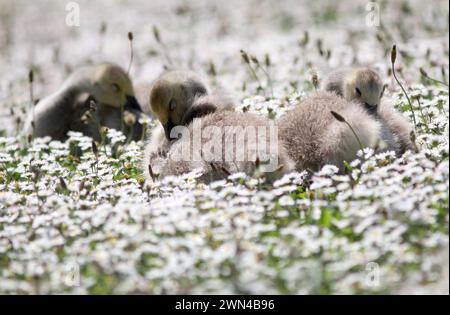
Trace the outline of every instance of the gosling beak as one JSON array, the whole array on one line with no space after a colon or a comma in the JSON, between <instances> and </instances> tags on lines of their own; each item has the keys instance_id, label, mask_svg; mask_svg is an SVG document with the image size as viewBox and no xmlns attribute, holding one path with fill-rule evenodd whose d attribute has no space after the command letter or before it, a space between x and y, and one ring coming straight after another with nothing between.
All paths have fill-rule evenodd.
<instances>
[{"instance_id":1,"label":"gosling beak","mask_svg":"<svg viewBox=\"0 0 450 315\"><path fill-rule=\"evenodd\" d=\"M377 110L378 104L373 105L366 103L364 103L365 106L369 114L376 114Z\"/></svg>"},{"instance_id":2,"label":"gosling beak","mask_svg":"<svg viewBox=\"0 0 450 315\"><path fill-rule=\"evenodd\" d=\"M142 109L136 98L133 96L127 96L126 104L125 105L125 109L128 110L135 110L141 112L142 112Z\"/></svg>"},{"instance_id":3,"label":"gosling beak","mask_svg":"<svg viewBox=\"0 0 450 315\"><path fill-rule=\"evenodd\" d=\"M163 124L163 126L165 133L166 138L170 141L171 140L172 140L170 136L171 131L174 126L175 128L175 124L173 124L173 122L169 120L167 123Z\"/></svg>"}]
</instances>

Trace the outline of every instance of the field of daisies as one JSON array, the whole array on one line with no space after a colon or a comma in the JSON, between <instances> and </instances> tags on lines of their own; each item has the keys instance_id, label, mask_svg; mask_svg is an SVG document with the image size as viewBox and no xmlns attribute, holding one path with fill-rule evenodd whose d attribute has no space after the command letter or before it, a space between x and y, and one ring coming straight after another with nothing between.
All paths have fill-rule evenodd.
<instances>
[{"instance_id":1,"label":"field of daisies","mask_svg":"<svg viewBox=\"0 0 450 315\"><path fill-rule=\"evenodd\" d=\"M284 1L166 1L75 1L80 10L80 26L67 25L66 1L47 0L39 2L0 0L0 294L7 294L228 294L357 294L448 293L449 193L449 1L434 1L432 6L423 1ZM197 172L150 182L144 180L142 167L143 141L131 142L118 131L109 130L105 142L93 144L93 140L75 132L63 143L44 138L29 141L20 135L25 115L29 113L32 102L57 89L67 75L81 65L110 60L127 68L131 53L127 32L133 32L133 60L130 74L135 84L149 83L166 68L191 69L201 74L215 89L224 91L234 98L239 110L259 113L275 119L285 114L317 87L326 73L339 65L371 64L383 77L388 89L384 97L408 118L414 127L418 153L407 152L397 159L392 151L376 155L370 147L360 152L357 160L349 161L346 174L340 174L335 166L327 165L316 173L292 173L270 185L261 180L238 173L208 185L196 181ZM393 44L397 45L396 73L407 93L409 101L392 76L390 51ZM241 49L252 58L247 64L243 59ZM27 82L30 69L34 74L34 84Z\"/></svg>"}]
</instances>

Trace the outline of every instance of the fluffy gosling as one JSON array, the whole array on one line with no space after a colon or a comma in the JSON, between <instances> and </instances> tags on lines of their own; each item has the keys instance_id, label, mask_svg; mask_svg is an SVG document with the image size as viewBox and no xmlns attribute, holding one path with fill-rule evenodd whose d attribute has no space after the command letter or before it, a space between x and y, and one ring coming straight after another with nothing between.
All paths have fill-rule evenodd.
<instances>
[{"instance_id":1,"label":"fluffy gosling","mask_svg":"<svg viewBox=\"0 0 450 315\"><path fill-rule=\"evenodd\" d=\"M370 68L364 67L360 68L346 68L338 69L330 73L324 81L324 89L328 91L334 92L343 97L348 101L356 101L362 104L367 111L369 113L381 123L380 137L385 144L383 150L390 150L394 151L399 155L403 154L406 150L416 150L416 147L412 141L410 136L412 129L406 118L394 109L392 105L382 99L385 87L378 73Z\"/></svg>"},{"instance_id":2,"label":"fluffy gosling","mask_svg":"<svg viewBox=\"0 0 450 315\"><path fill-rule=\"evenodd\" d=\"M159 164L157 172L163 177L170 175L180 175L200 168L203 175L199 180L203 182L207 182L227 178L231 173L243 172L250 176L263 175L270 182L293 170L294 166L285 149L278 140L278 133L272 133L276 128L275 124L263 116L226 110L221 110L221 106L216 104L217 97L211 96L204 96L199 98L191 108L195 108L195 113L209 112L205 115L192 115L192 122L187 125L187 133L182 132L181 137L172 143L163 164ZM146 156L145 163L154 169L154 161ZM196 145L195 134L201 130L201 134ZM157 156L157 163L161 163L161 160ZM211 112L212 107L218 108Z\"/></svg>"},{"instance_id":3,"label":"fluffy gosling","mask_svg":"<svg viewBox=\"0 0 450 315\"><path fill-rule=\"evenodd\" d=\"M170 71L163 74L154 81L150 90L149 105L151 111L161 124L156 125L151 132L151 136L145 148L145 156L154 160L159 159L167 154L170 147L170 143L173 139L170 135L173 128L178 125L186 126L192 121L194 117L198 118L209 113L222 109L232 110L234 105L227 97L212 96L208 99L213 101L206 104L203 96L208 94L210 90L205 82L195 73L191 71L180 71Z\"/></svg>"},{"instance_id":4,"label":"fluffy gosling","mask_svg":"<svg viewBox=\"0 0 450 315\"><path fill-rule=\"evenodd\" d=\"M278 123L280 138L288 152L289 156L294 160L296 170L301 171L305 170L316 171L326 164L333 164L343 169L344 161L349 162L356 158L357 151L366 147L375 147L379 138L381 124L374 119L356 102L349 102L332 92L320 91L314 93L295 107L292 111L281 117ZM331 111L338 113L346 120L351 127L332 116Z\"/></svg>"},{"instance_id":5,"label":"fluffy gosling","mask_svg":"<svg viewBox=\"0 0 450 315\"><path fill-rule=\"evenodd\" d=\"M68 130L80 131L87 135L99 140L100 136L99 125L120 130L123 125L127 135L131 133L134 140L140 139L142 132L142 126L138 123L138 119L142 113L141 107L134 96L134 91L130 78L119 66L107 63L81 68L69 76L60 89L40 101L29 115L25 124L25 134L37 137L49 136L58 140L64 140ZM83 116L90 108L91 100L95 100L96 105L95 116L96 122L82 123ZM122 107L124 111L124 117L129 116L124 123L122 120Z\"/></svg>"}]
</instances>

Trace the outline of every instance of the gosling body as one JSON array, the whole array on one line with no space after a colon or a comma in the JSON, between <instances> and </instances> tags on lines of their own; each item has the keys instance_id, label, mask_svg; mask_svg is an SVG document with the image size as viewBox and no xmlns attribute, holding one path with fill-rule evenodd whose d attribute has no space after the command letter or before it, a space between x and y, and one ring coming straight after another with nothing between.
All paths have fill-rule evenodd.
<instances>
[{"instance_id":1,"label":"gosling body","mask_svg":"<svg viewBox=\"0 0 450 315\"><path fill-rule=\"evenodd\" d=\"M357 157L358 150L367 147L375 147L380 136L380 124L372 117L356 102L349 102L332 92L320 91L314 93L299 104L291 111L281 117L278 123L281 140L295 164L296 170L301 171L307 170L316 171L326 164L333 164L342 169L345 161L350 162ZM338 113L351 125L356 135L346 123L339 121L332 115L331 111Z\"/></svg>"},{"instance_id":2,"label":"gosling body","mask_svg":"<svg viewBox=\"0 0 450 315\"><path fill-rule=\"evenodd\" d=\"M283 146L279 143L275 125L263 116L233 111L228 99L212 95L206 95L197 98L183 116L184 129L173 128L172 135L176 140L162 143L162 154L155 153L152 146L146 149L144 161L147 177L152 177L155 173L163 177L171 175L176 176L198 169L203 175L198 179L203 182L208 182L225 178L229 175L236 172L243 172L251 176L259 172L264 175L269 182L294 169L293 163ZM151 169L153 174L147 171ZM160 128L160 139L162 133Z\"/></svg>"},{"instance_id":3,"label":"gosling body","mask_svg":"<svg viewBox=\"0 0 450 315\"><path fill-rule=\"evenodd\" d=\"M377 118L381 125L381 139L385 144L385 148L382 150L394 151L397 155L401 155L407 151L417 152L418 149L415 143L413 142L411 134L413 130L411 125L405 117L400 113L387 101L382 101L379 107Z\"/></svg>"},{"instance_id":4,"label":"gosling body","mask_svg":"<svg viewBox=\"0 0 450 315\"><path fill-rule=\"evenodd\" d=\"M250 176L261 175L271 182L294 169L294 165L283 146L279 142L275 124L263 116L226 110L216 110L198 118L194 117L187 127L187 133L173 143L168 151L166 161L161 170L161 176L180 175L199 168L203 174L199 179L204 182L208 182L225 178L233 173L242 172ZM206 95L200 103L211 105L212 101ZM201 135L197 144L194 136L201 130ZM183 152L188 152L187 159Z\"/></svg>"}]
</instances>

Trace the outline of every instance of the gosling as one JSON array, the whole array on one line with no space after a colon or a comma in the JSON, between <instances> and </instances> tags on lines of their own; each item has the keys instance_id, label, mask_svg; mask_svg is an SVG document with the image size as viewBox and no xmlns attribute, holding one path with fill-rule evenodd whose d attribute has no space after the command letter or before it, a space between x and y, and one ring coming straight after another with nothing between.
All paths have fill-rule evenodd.
<instances>
[{"instance_id":1,"label":"gosling","mask_svg":"<svg viewBox=\"0 0 450 315\"><path fill-rule=\"evenodd\" d=\"M343 97L348 101L356 101L363 105L367 112L380 122L381 126L380 134L381 140L384 144L384 149L394 151L399 155L403 154L406 150L416 150L416 146L411 140L411 133L412 129L406 118L394 109L392 105L382 100L385 88L381 78L377 72L367 67L360 68L344 68L338 69L330 73L324 81L324 90L334 92Z\"/></svg>"},{"instance_id":2,"label":"gosling","mask_svg":"<svg viewBox=\"0 0 450 315\"><path fill-rule=\"evenodd\" d=\"M356 158L358 150L368 147L374 147L379 139L380 129L380 123L374 119L356 102L349 102L332 92L317 91L299 104L291 111L280 118L278 123L280 138L290 157L294 160L296 171L316 171L326 164L333 164L344 170L344 161L350 162ZM351 127L333 117L332 111L338 113Z\"/></svg>"},{"instance_id":3,"label":"gosling","mask_svg":"<svg viewBox=\"0 0 450 315\"><path fill-rule=\"evenodd\" d=\"M172 136L182 136L171 144L165 160L159 165L159 169L155 172L152 159L146 156L145 162L153 172L163 177L170 175L177 176L200 168L202 175L198 181L207 182L223 179L236 172L243 172L250 176L264 176L268 182L272 182L278 178L294 169L294 164L288 155L284 147L279 143L277 129L274 123L262 116L253 114L224 110L219 99L215 96L206 95L196 99L183 117L189 116L190 121L184 129L174 127L171 133ZM147 177L154 177L149 171ZM160 158L157 163L161 162Z\"/></svg>"},{"instance_id":4,"label":"gosling","mask_svg":"<svg viewBox=\"0 0 450 315\"><path fill-rule=\"evenodd\" d=\"M167 139L170 140L170 131L175 126L184 124L183 117L186 112L192 105L196 97L208 94L209 90L207 86L199 76L193 72L189 71L170 71L161 75L153 84L151 89L149 102L152 111L162 124Z\"/></svg>"},{"instance_id":5,"label":"gosling","mask_svg":"<svg viewBox=\"0 0 450 315\"><path fill-rule=\"evenodd\" d=\"M25 124L25 134L37 137L49 136L57 141L66 139L68 130L79 131L98 140L102 139L98 125L119 130L123 127L126 133L134 140L140 139L142 135L142 127L138 120L142 114L142 110L134 95L134 91L130 78L119 66L108 63L84 67L73 73L69 77L57 91L41 100L29 114ZM85 120L87 111L93 111L93 118ZM95 111L91 109L92 101L96 104ZM121 110L125 111L123 117L128 117L128 119L123 119Z\"/></svg>"},{"instance_id":6,"label":"gosling","mask_svg":"<svg viewBox=\"0 0 450 315\"><path fill-rule=\"evenodd\" d=\"M186 126L194 119L218 110L232 110L234 105L228 97L222 96L215 94L214 101L207 104L198 101L201 96L210 94L210 89L204 81L195 73L191 71L187 71L177 70L164 73L154 81L151 88L149 100L150 110L155 117L159 120L160 124L156 125L151 132L151 136L146 146L146 151L145 155L148 157L165 156L170 146L172 139L170 135L172 128L179 125Z\"/></svg>"}]
</instances>

